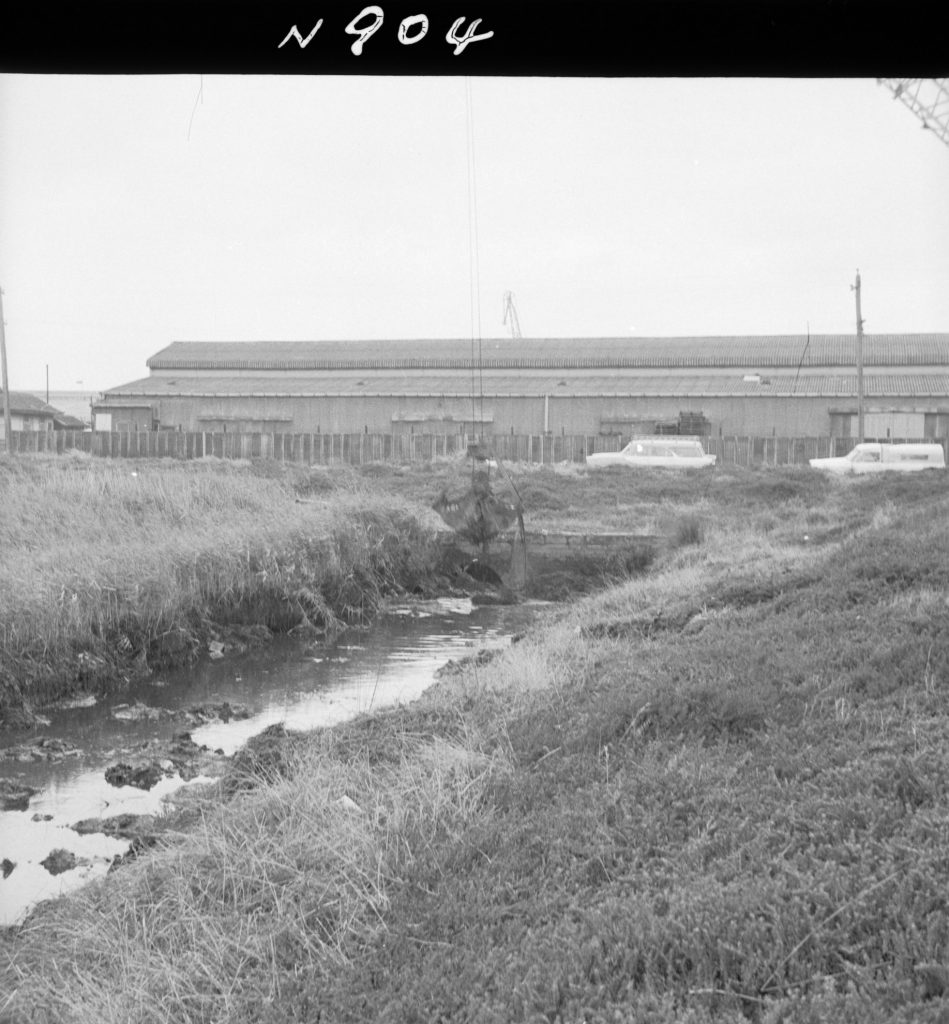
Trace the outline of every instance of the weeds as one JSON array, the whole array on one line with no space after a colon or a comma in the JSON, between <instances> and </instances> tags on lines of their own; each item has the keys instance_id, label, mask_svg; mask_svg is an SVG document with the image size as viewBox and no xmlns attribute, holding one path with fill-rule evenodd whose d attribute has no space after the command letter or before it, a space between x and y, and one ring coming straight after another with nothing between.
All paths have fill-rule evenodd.
<instances>
[{"instance_id":1,"label":"weeds","mask_svg":"<svg viewBox=\"0 0 949 1024\"><path fill-rule=\"evenodd\" d=\"M675 522L673 533L673 543L675 547L681 547L701 544L703 539L703 530L701 522L697 516L690 515L681 517Z\"/></svg>"}]
</instances>

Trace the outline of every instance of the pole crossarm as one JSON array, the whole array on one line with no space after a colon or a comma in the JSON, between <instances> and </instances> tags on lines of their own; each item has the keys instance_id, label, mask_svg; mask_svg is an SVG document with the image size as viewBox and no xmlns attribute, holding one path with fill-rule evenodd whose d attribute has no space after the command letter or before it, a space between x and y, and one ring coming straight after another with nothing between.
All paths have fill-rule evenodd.
<instances>
[{"instance_id":1,"label":"pole crossarm","mask_svg":"<svg viewBox=\"0 0 949 1024\"><path fill-rule=\"evenodd\" d=\"M932 131L944 144L949 145L949 79L877 79L878 83L884 86L911 111L921 122L923 127Z\"/></svg>"}]
</instances>

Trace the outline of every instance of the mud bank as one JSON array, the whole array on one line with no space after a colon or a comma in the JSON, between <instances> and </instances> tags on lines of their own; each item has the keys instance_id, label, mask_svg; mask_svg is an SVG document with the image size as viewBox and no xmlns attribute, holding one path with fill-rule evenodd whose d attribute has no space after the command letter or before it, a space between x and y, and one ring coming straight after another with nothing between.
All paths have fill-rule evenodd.
<instances>
[{"instance_id":1,"label":"mud bank","mask_svg":"<svg viewBox=\"0 0 949 1024\"><path fill-rule=\"evenodd\" d=\"M408 594L430 596L451 590L451 581L438 575L432 536L414 517L399 510L361 510L323 537L297 532L278 545L270 543L236 552L223 546L203 552L186 566L174 562L130 576L123 587L109 585L112 568L102 564L102 580L91 579L85 587L62 588L45 609L47 633L55 632L55 641L38 636L33 643L5 644L0 652L0 730L30 729L43 724L42 708L54 702L106 694L162 670L194 663L203 653L215 657L241 652L268 643L274 634L332 635L345 625L369 622L385 599ZM14 619L19 612L9 609L5 618Z\"/></svg>"},{"instance_id":2,"label":"mud bank","mask_svg":"<svg viewBox=\"0 0 949 1024\"><path fill-rule=\"evenodd\" d=\"M236 655L267 645L277 634L327 639L351 624L365 625L373 619L383 601L396 597L470 597L478 604L511 604L526 599L562 601L646 570L655 557L656 546L649 537L612 545L532 541L527 576L511 584L509 547L502 542L487 554L459 543L441 541L412 523L373 548L367 546L362 560L339 550L339 538L322 542L323 562L337 567L329 572L315 566L302 571L323 574L320 590L299 584L300 568L281 584L274 573L232 600L218 599L199 612L192 610L159 633L128 617L119 630L97 631L75 637L68 659L54 657L39 663L30 658L6 659L0 674L0 734L41 728L48 723L47 708L103 697L170 669L194 664L202 656L217 658ZM312 552L296 551L296 560L302 564ZM339 563L349 566L344 577Z\"/></svg>"},{"instance_id":3,"label":"mud bank","mask_svg":"<svg viewBox=\"0 0 949 1024\"><path fill-rule=\"evenodd\" d=\"M484 600L528 598L549 601L561 601L577 597L644 573L654 564L664 546L663 538L644 534L529 531L523 539L504 535L486 552L445 532L436 537L441 553L438 565L441 575L452 579L454 586L474 591L484 590Z\"/></svg>"}]
</instances>

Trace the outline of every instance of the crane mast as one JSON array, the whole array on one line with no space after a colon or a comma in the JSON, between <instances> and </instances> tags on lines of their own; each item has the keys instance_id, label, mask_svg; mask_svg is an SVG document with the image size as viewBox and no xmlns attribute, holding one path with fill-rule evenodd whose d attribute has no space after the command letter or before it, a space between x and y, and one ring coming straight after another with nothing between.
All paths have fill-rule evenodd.
<instances>
[{"instance_id":1,"label":"crane mast","mask_svg":"<svg viewBox=\"0 0 949 1024\"><path fill-rule=\"evenodd\" d=\"M894 99L899 99L921 122L923 128L931 130L944 144L949 145L949 79L877 79L878 83L886 87L892 94Z\"/></svg>"},{"instance_id":2,"label":"crane mast","mask_svg":"<svg viewBox=\"0 0 949 1024\"><path fill-rule=\"evenodd\" d=\"M515 305L513 292L505 291L503 299L503 315L502 324L510 324L513 339L518 339L522 337L519 321Z\"/></svg>"}]
</instances>

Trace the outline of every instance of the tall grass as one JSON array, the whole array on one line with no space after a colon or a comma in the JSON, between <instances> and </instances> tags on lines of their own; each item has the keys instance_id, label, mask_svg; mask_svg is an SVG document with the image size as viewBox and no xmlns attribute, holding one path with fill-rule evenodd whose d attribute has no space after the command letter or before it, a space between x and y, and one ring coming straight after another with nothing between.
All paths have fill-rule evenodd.
<instances>
[{"instance_id":1,"label":"tall grass","mask_svg":"<svg viewBox=\"0 0 949 1024\"><path fill-rule=\"evenodd\" d=\"M399 736L400 761L372 769L364 754L327 732L308 743L287 736L279 770L259 770L267 761L268 736L257 741L256 785L228 804L217 791L187 797L188 831L166 833L161 849L107 880L40 912L16 937L21 951L5 967L17 1014L39 1007L43 1019L109 1024L182 1021L280 1021L288 999L315 1017L320 1013L319 986L353 964L353 948L387 931L388 890L426 849L464 832L488 780L504 766L448 741ZM57 936L51 948L43 936L51 926ZM29 962L31 946L43 962ZM106 970L108 983L96 980Z\"/></svg>"},{"instance_id":2,"label":"tall grass","mask_svg":"<svg viewBox=\"0 0 949 1024\"><path fill-rule=\"evenodd\" d=\"M418 518L403 500L345 487L299 501L300 476L263 476L251 467L207 460L196 463L111 463L80 458L4 460L0 466L0 685L37 701L75 685L109 677L120 663L161 659L179 650L202 623L254 619L282 628L304 621L322 624L368 614L383 591L424 573L432 556Z\"/></svg>"}]
</instances>

